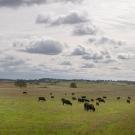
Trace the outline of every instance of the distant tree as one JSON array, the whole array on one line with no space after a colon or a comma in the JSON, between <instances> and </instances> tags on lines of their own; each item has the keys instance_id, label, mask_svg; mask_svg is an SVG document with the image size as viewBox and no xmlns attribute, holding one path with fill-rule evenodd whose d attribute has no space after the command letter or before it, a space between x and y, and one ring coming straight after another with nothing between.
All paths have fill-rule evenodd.
<instances>
[{"instance_id":1,"label":"distant tree","mask_svg":"<svg viewBox=\"0 0 135 135\"><path fill-rule=\"evenodd\" d=\"M70 83L70 88L77 88L77 84L75 82L71 82L73 83Z\"/></svg>"},{"instance_id":2,"label":"distant tree","mask_svg":"<svg viewBox=\"0 0 135 135\"><path fill-rule=\"evenodd\" d=\"M23 80L18 80L15 82L15 86L21 88L19 89L26 88L27 87L27 83Z\"/></svg>"}]
</instances>

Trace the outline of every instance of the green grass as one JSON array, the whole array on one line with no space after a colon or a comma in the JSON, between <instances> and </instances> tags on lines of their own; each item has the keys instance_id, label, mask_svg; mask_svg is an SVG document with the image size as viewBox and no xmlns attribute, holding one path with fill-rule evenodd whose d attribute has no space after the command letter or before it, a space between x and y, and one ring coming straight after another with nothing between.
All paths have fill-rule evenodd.
<instances>
[{"instance_id":1,"label":"green grass","mask_svg":"<svg viewBox=\"0 0 135 135\"><path fill-rule=\"evenodd\" d=\"M73 101L73 106L63 106L59 100L53 101L42 102L38 102L36 98L24 97L26 98L8 98L4 99L4 98L0 99L0 135L30 135L28 134L36 135L117 135L115 134L124 135L135 135L135 107L134 109L135 103L129 105L123 101L113 101L111 100L97 108L96 112L85 112L83 109L83 105Z\"/></svg>"},{"instance_id":2,"label":"green grass","mask_svg":"<svg viewBox=\"0 0 135 135\"><path fill-rule=\"evenodd\" d=\"M21 91L14 88L0 88L0 135L61 135L135 135L135 100L134 102L135 91L134 86L123 85L114 85L110 84L106 85L102 84L95 85L95 84L89 85L79 83L79 88L75 89L70 89L67 84L61 84L54 86L47 85L47 88L39 88L39 86L29 87L28 90L28 95L21 94ZM96 107L96 112L86 112L83 108L83 104L76 102L78 101L72 101L74 106L63 106L61 102L61 97L65 97L64 93L66 92L68 94L66 98L71 99L71 92L75 92L77 96L86 95L90 98L94 98L99 96L106 95L108 98L106 104L102 103L99 107ZM44 96L47 98L47 102L38 102L37 100L39 96ZM126 101L127 96L131 96L132 94L133 99L131 104L127 104ZM51 92L55 95L55 99L50 99L49 93ZM122 96L122 99L119 101L115 100L117 96ZM40 86L46 85L45 83Z\"/></svg>"}]
</instances>

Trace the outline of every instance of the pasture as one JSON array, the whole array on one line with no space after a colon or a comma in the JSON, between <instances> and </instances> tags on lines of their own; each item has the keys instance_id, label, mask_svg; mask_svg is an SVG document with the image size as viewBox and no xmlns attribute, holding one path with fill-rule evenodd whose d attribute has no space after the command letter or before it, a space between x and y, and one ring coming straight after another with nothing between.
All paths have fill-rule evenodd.
<instances>
[{"instance_id":1,"label":"pasture","mask_svg":"<svg viewBox=\"0 0 135 135\"><path fill-rule=\"evenodd\" d=\"M59 83L55 85L42 83L38 85L33 84L29 84L25 90L29 93L27 94L22 94L22 90L15 87L13 83L1 82L0 85L0 135L62 135L135 135L135 85L117 84L106 84L98 83L100 84L88 83L78 83L78 88L69 88L69 83ZM90 100L91 98L95 99L97 97L107 96L106 103L102 103L98 106L96 106L96 102L91 102L95 105L96 111L94 112L89 112L85 111L83 107L83 103L78 103L78 101L73 101L71 93L75 93L74 97L87 96ZM73 104L72 106L66 105L62 106L61 98L65 98L70 100ZM132 97L131 103L129 105L126 101L128 96ZM45 97L47 101L38 101L39 96ZM51 99L50 92L54 95L54 99ZM122 98L119 100L115 99L119 96Z\"/></svg>"}]
</instances>

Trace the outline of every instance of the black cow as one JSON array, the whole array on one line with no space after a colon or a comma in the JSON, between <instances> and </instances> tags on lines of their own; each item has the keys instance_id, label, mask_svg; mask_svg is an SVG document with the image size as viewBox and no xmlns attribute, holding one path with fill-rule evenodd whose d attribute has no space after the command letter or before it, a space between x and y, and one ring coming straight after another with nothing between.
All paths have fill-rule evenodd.
<instances>
[{"instance_id":1,"label":"black cow","mask_svg":"<svg viewBox=\"0 0 135 135\"><path fill-rule=\"evenodd\" d=\"M104 96L102 97L105 99L108 97Z\"/></svg>"},{"instance_id":2,"label":"black cow","mask_svg":"<svg viewBox=\"0 0 135 135\"><path fill-rule=\"evenodd\" d=\"M87 99L83 99L85 103L86 102L90 102L91 101Z\"/></svg>"},{"instance_id":3,"label":"black cow","mask_svg":"<svg viewBox=\"0 0 135 135\"><path fill-rule=\"evenodd\" d=\"M54 99L54 96L51 96L52 99Z\"/></svg>"},{"instance_id":4,"label":"black cow","mask_svg":"<svg viewBox=\"0 0 135 135\"><path fill-rule=\"evenodd\" d=\"M104 99L100 99L97 101L105 103L105 100Z\"/></svg>"},{"instance_id":5,"label":"black cow","mask_svg":"<svg viewBox=\"0 0 135 135\"><path fill-rule=\"evenodd\" d=\"M131 100L131 97L128 97L129 100Z\"/></svg>"},{"instance_id":6,"label":"black cow","mask_svg":"<svg viewBox=\"0 0 135 135\"><path fill-rule=\"evenodd\" d=\"M117 97L117 100L120 100L120 97Z\"/></svg>"},{"instance_id":7,"label":"black cow","mask_svg":"<svg viewBox=\"0 0 135 135\"><path fill-rule=\"evenodd\" d=\"M93 104L85 103L84 104L84 110L89 111L90 111L92 110L94 113L95 109L95 108Z\"/></svg>"},{"instance_id":8,"label":"black cow","mask_svg":"<svg viewBox=\"0 0 135 135\"><path fill-rule=\"evenodd\" d=\"M92 102L94 102L94 99L91 99Z\"/></svg>"},{"instance_id":9,"label":"black cow","mask_svg":"<svg viewBox=\"0 0 135 135\"><path fill-rule=\"evenodd\" d=\"M127 103L131 104L129 103L132 102L128 99L127 98Z\"/></svg>"},{"instance_id":10,"label":"black cow","mask_svg":"<svg viewBox=\"0 0 135 135\"><path fill-rule=\"evenodd\" d=\"M86 98L86 96L81 96L81 98Z\"/></svg>"},{"instance_id":11,"label":"black cow","mask_svg":"<svg viewBox=\"0 0 135 135\"><path fill-rule=\"evenodd\" d=\"M80 98L78 98L78 102L84 102L85 100L86 99Z\"/></svg>"},{"instance_id":12,"label":"black cow","mask_svg":"<svg viewBox=\"0 0 135 135\"><path fill-rule=\"evenodd\" d=\"M45 97L40 97L39 96L38 101L46 101Z\"/></svg>"},{"instance_id":13,"label":"black cow","mask_svg":"<svg viewBox=\"0 0 135 135\"><path fill-rule=\"evenodd\" d=\"M77 100L77 98L76 97L72 97L72 100Z\"/></svg>"},{"instance_id":14,"label":"black cow","mask_svg":"<svg viewBox=\"0 0 135 135\"><path fill-rule=\"evenodd\" d=\"M71 105L72 107L72 103L68 100L63 98L61 100L63 104L64 106L64 104Z\"/></svg>"},{"instance_id":15,"label":"black cow","mask_svg":"<svg viewBox=\"0 0 135 135\"><path fill-rule=\"evenodd\" d=\"M75 93L70 93L73 95L75 95Z\"/></svg>"},{"instance_id":16,"label":"black cow","mask_svg":"<svg viewBox=\"0 0 135 135\"><path fill-rule=\"evenodd\" d=\"M96 105L99 106L99 102L96 102Z\"/></svg>"},{"instance_id":17,"label":"black cow","mask_svg":"<svg viewBox=\"0 0 135 135\"><path fill-rule=\"evenodd\" d=\"M95 99L98 101L102 99L103 98L99 97Z\"/></svg>"},{"instance_id":18,"label":"black cow","mask_svg":"<svg viewBox=\"0 0 135 135\"><path fill-rule=\"evenodd\" d=\"M23 91L23 94L27 94L29 92Z\"/></svg>"},{"instance_id":19,"label":"black cow","mask_svg":"<svg viewBox=\"0 0 135 135\"><path fill-rule=\"evenodd\" d=\"M99 97L100 98L95 99L99 102L101 102L105 103L105 100Z\"/></svg>"},{"instance_id":20,"label":"black cow","mask_svg":"<svg viewBox=\"0 0 135 135\"><path fill-rule=\"evenodd\" d=\"M52 95L52 93L49 94Z\"/></svg>"}]
</instances>

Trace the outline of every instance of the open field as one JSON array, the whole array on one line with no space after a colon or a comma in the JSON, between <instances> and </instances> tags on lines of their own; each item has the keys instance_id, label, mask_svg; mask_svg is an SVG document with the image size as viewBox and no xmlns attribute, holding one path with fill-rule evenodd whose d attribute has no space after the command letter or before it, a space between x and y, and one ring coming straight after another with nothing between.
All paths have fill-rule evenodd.
<instances>
[{"instance_id":1,"label":"open field","mask_svg":"<svg viewBox=\"0 0 135 135\"><path fill-rule=\"evenodd\" d=\"M79 83L78 88L74 89L70 88L68 83L59 83L55 85L45 84L43 83L39 85L30 84L27 89L28 95L23 95L21 90L17 88L11 83L5 83L1 82L0 85L0 135L61 135L135 135L135 85L109 84L99 84ZM103 103L98 107L96 106L96 112L88 112L84 111L83 107L83 103L79 103L76 101L72 101L72 92L75 92L77 97L82 96L80 95L85 95L89 98L95 98L101 96L106 96L108 97L105 104ZM61 99L63 97L71 100L73 104L72 106L64 105L66 106L62 106ZM45 102L38 102L38 96L44 96L48 100ZM132 96L131 104L127 104L126 100L128 96ZM54 99L50 99L49 92L52 92L55 97ZM117 95L123 98L120 101L116 100ZM67 96L64 94L67 93ZM92 103L95 105L95 102Z\"/></svg>"}]
</instances>

